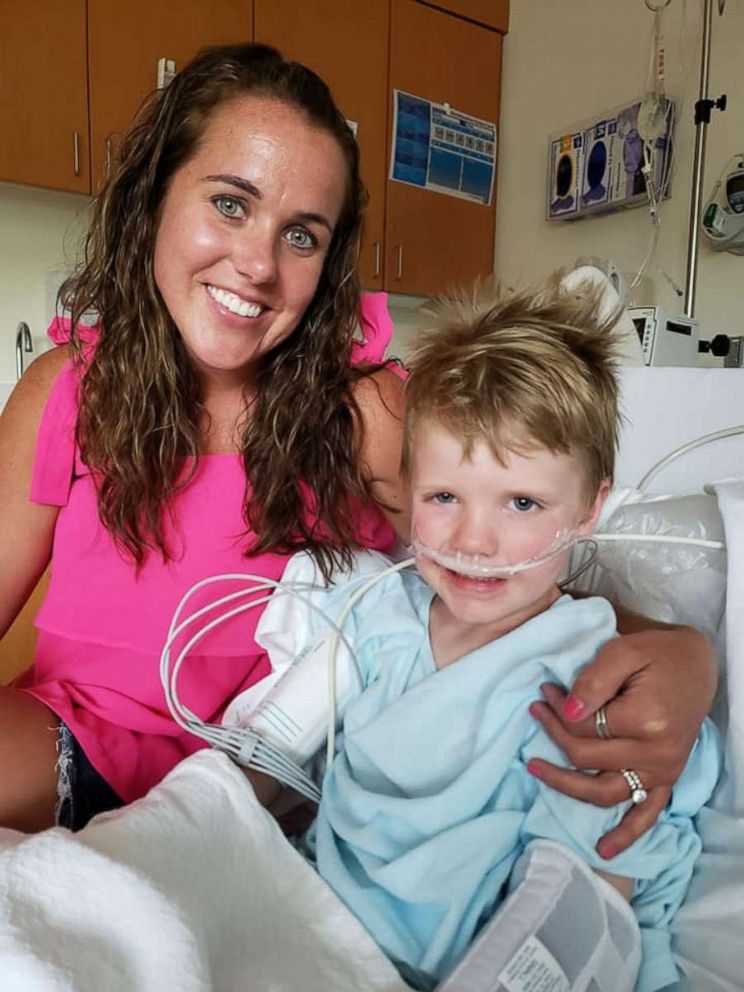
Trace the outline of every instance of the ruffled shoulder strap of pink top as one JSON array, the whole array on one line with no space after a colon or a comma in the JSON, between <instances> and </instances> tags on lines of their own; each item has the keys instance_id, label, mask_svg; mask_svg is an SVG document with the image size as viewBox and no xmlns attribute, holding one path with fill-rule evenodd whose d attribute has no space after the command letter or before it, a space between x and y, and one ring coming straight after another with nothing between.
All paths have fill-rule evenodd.
<instances>
[{"instance_id":1,"label":"ruffled shoulder strap of pink top","mask_svg":"<svg viewBox=\"0 0 744 992\"><path fill-rule=\"evenodd\" d=\"M385 359L385 354L394 333L394 328L387 305L388 295L384 293L363 293L361 297L360 326L363 339L354 342L351 354L352 364L358 364L362 362L383 363ZM406 377L405 371L398 365L392 362L387 365L390 371L402 378Z\"/></svg>"},{"instance_id":2,"label":"ruffled shoulder strap of pink top","mask_svg":"<svg viewBox=\"0 0 744 992\"><path fill-rule=\"evenodd\" d=\"M75 437L79 400L79 370L70 358L62 367L52 387L44 409L38 433L29 496L32 501L48 505L63 506L67 504L74 472L76 444ZM68 318L57 317L51 323L47 331L48 337L57 345L69 343L71 335L71 326ZM85 327L83 340L93 345L98 331L92 327Z\"/></svg>"}]
</instances>

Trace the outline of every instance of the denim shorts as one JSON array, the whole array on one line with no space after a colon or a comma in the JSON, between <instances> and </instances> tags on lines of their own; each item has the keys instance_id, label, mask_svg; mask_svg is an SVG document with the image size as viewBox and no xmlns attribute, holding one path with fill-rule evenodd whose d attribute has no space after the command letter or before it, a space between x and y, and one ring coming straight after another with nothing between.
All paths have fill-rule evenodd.
<instances>
[{"instance_id":1,"label":"denim shorts","mask_svg":"<svg viewBox=\"0 0 744 992\"><path fill-rule=\"evenodd\" d=\"M118 808L125 804L91 764L78 742L66 724L60 722L58 743L57 780L58 803L56 814L57 825L66 827L73 831L80 830L98 813Z\"/></svg>"}]
</instances>

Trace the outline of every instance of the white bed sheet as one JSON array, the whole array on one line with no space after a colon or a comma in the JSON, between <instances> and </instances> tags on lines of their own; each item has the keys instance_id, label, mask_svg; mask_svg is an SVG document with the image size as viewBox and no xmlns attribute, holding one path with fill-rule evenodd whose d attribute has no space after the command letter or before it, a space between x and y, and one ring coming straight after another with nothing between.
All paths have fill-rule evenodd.
<instances>
[{"instance_id":1,"label":"white bed sheet","mask_svg":"<svg viewBox=\"0 0 744 992\"><path fill-rule=\"evenodd\" d=\"M726 617L720 636L724 666L720 701L716 709L725 747L724 767L721 779L708 809L703 809L697 821L704 848L697 865L685 904L673 922L674 945L678 960L687 977L680 987L691 992L735 992L744 988L744 478L716 484L715 489L724 524L728 554Z\"/></svg>"},{"instance_id":2,"label":"white bed sheet","mask_svg":"<svg viewBox=\"0 0 744 992\"><path fill-rule=\"evenodd\" d=\"M678 962L686 974L679 987L686 992L740 992L744 987L744 481L744 436L719 440L686 454L663 470L650 484L648 492L673 494L700 491L704 485L725 479L740 478L716 488L725 529L728 552L726 615L717 646L722 668L721 694L714 713L725 742L725 768L710 809L704 810L698 821L704 845L685 904L673 922L673 939ZM619 485L637 486L643 475L670 451L705 434L744 423L744 369L625 368L621 377L621 403L626 419L622 429L616 475Z\"/></svg>"},{"instance_id":3,"label":"white bed sheet","mask_svg":"<svg viewBox=\"0 0 744 992\"><path fill-rule=\"evenodd\" d=\"M618 485L636 487L644 474L668 453L693 439L733 425L744 425L744 369L639 368L629 367L621 370L621 406L625 419L621 433L615 479ZM687 454L663 470L648 489L653 493L680 493L702 488L703 484L719 479L744 475L744 440L739 437L721 440Z\"/></svg>"}]
</instances>

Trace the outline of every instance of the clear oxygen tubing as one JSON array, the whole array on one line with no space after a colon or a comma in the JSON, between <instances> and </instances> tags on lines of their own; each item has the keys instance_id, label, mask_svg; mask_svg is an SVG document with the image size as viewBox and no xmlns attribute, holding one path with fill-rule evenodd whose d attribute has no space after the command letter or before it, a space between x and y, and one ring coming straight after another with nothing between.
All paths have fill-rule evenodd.
<instances>
[{"instance_id":1,"label":"clear oxygen tubing","mask_svg":"<svg viewBox=\"0 0 744 992\"><path fill-rule=\"evenodd\" d=\"M669 453L656 463L643 477L637 486L640 491L645 492L647 486L668 464L692 450L723 438L744 434L744 425L738 425L710 433L699 437L683 445Z\"/></svg>"},{"instance_id":2,"label":"clear oxygen tubing","mask_svg":"<svg viewBox=\"0 0 744 992\"><path fill-rule=\"evenodd\" d=\"M658 543L682 545L717 550L722 550L726 547L724 542L700 538L682 536L651 534L615 533L595 532L591 540L598 543L607 542Z\"/></svg>"},{"instance_id":3,"label":"clear oxygen tubing","mask_svg":"<svg viewBox=\"0 0 744 992\"><path fill-rule=\"evenodd\" d=\"M439 565L469 578L508 578L546 563L570 548L577 540L576 531L566 529L556 532L552 542L544 551L515 563L494 562L487 556L479 554L469 554L458 551L453 553L431 547L421 540L414 534L410 548L412 554L428 558Z\"/></svg>"}]
</instances>

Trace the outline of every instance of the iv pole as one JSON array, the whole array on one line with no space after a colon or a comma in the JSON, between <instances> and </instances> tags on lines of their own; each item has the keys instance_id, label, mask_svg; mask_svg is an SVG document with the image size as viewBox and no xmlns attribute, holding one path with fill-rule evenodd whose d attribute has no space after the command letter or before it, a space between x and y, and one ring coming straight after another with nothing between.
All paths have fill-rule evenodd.
<instances>
[{"instance_id":1,"label":"iv pole","mask_svg":"<svg viewBox=\"0 0 744 992\"><path fill-rule=\"evenodd\" d=\"M699 97L695 107L695 120L696 132L694 156L692 190L690 206L684 313L688 318L694 318L695 310L699 248L699 232L705 160L707 129L713 109L726 110L726 94L713 101L708 98L713 0L705 0L704 5ZM726 0L717 0L719 16L723 14Z\"/></svg>"}]
</instances>

